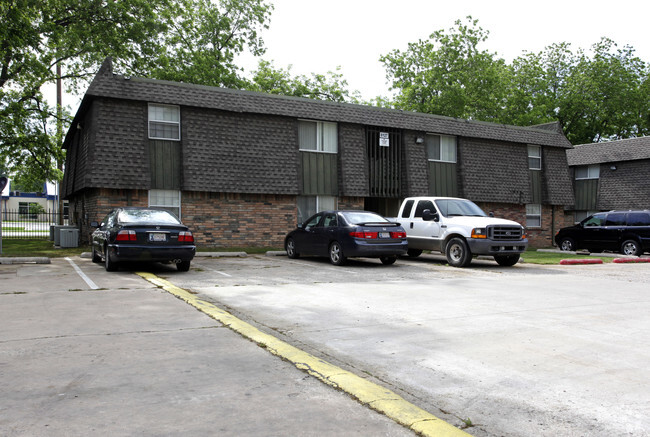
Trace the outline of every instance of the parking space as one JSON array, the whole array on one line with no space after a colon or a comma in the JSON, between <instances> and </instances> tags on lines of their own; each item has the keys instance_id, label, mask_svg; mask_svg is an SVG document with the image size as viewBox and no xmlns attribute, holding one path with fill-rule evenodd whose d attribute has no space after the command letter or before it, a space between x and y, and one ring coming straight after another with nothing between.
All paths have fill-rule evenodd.
<instances>
[{"instance_id":1,"label":"parking space","mask_svg":"<svg viewBox=\"0 0 650 437\"><path fill-rule=\"evenodd\" d=\"M650 371L650 323L646 316L650 306L647 291L650 284L650 265L541 266L525 264L506 269L489 260L475 261L469 269L449 268L442 257L426 255L416 259L400 259L394 266L384 266L372 259L353 260L344 267L332 267L326 259L309 258L294 260L259 255L242 259L197 259L191 275L167 275L168 279L260 326L267 331L347 369L372 376L427 410L461 427L466 420L474 425L466 430L474 435L596 435L647 435L650 423L645 413L650 406L650 399L644 382Z\"/></svg>"},{"instance_id":2,"label":"parking space","mask_svg":"<svg viewBox=\"0 0 650 437\"><path fill-rule=\"evenodd\" d=\"M477 260L467 270L448 267L442 257L427 254L416 259L404 258L388 267L373 259L352 260L344 267L334 267L326 259L255 255L242 258L196 257L189 273L180 273L171 265L144 265L109 273L88 259L72 259L79 271L66 259L44 266L0 266L3 294L21 290L32 293L47 287L62 291L123 292L137 314L148 310L146 305L137 305L132 290L159 291L132 273L144 269L231 313L290 344L388 388L419 407L476 436L518 435L523 436L587 435L594 436L629 435L646 436L650 427L647 376L650 372L650 322L647 318L650 302L646 294L650 283L650 264L611 264L580 266L544 266L521 264L506 269L489 260ZM182 320L188 313L178 307L174 320ZM98 286L94 291L78 271ZM204 342L196 347L210 347Z\"/></svg>"}]
</instances>

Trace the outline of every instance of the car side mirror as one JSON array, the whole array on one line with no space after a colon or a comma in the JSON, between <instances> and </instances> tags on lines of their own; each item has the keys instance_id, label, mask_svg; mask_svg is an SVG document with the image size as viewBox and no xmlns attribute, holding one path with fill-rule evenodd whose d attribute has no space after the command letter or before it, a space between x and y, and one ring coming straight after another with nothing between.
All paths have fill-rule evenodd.
<instances>
[{"instance_id":1,"label":"car side mirror","mask_svg":"<svg viewBox=\"0 0 650 437\"><path fill-rule=\"evenodd\" d=\"M304 225L302 223L298 223L297 226L298 229L304 229Z\"/></svg>"}]
</instances>

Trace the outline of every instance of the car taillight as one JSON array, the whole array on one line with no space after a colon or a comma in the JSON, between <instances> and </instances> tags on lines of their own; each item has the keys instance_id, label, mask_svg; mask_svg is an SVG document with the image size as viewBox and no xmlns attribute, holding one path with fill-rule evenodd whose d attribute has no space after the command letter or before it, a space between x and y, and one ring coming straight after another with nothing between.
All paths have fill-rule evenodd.
<instances>
[{"instance_id":1,"label":"car taillight","mask_svg":"<svg viewBox=\"0 0 650 437\"><path fill-rule=\"evenodd\" d=\"M350 235L355 238L366 239L377 239L378 237L378 233L376 232L350 232Z\"/></svg>"},{"instance_id":2,"label":"car taillight","mask_svg":"<svg viewBox=\"0 0 650 437\"><path fill-rule=\"evenodd\" d=\"M181 231L180 233L179 231L178 241L180 242L193 243L194 241L193 235L191 232L187 231Z\"/></svg>"},{"instance_id":3,"label":"car taillight","mask_svg":"<svg viewBox=\"0 0 650 437\"><path fill-rule=\"evenodd\" d=\"M401 239L406 238L406 232L402 231L397 231L399 232L390 232L390 235L392 239Z\"/></svg>"},{"instance_id":4,"label":"car taillight","mask_svg":"<svg viewBox=\"0 0 650 437\"><path fill-rule=\"evenodd\" d=\"M137 240L136 236L136 232L132 230L121 230L117 233L116 240L117 241L135 241Z\"/></svg>"}]
</instances>

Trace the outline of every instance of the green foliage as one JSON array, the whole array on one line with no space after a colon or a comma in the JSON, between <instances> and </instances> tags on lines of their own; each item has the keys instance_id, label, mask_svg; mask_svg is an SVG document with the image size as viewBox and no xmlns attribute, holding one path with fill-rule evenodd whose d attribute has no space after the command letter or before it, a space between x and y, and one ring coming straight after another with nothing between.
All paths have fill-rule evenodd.
<instances>
[{"instance_id":1,"label":"green foliage","mask_svg":"<svg viewBox=\"0 0 650 437\"><path fill-rule=\"evenodd\" d=\"M455 22L456 26L447 33L441 30L432 33L428 40L409 43L406 51L394 50L380 59L387 71L387 78L393 84L391 89L398 92L395 98L394 106L401 109L464 118L474 118L484 120L498 120L505 96L504 87L507 71L504 61L496 58L494 54L478 49L479 44L487 39L489 33L477 25L478 21L467 16L468 23L464 24L459 20Z\"/></svg>"},{"instance_id":2,"label":"green foliage","mask_svg":"<svg viewBox=\"0 0 650 437\"><path fill-rule=\"evenodd\" d=\"M340 67L337 67L336 72L329 72L325 75L312 73L310 77L302 75L291 76L291 66L287 69L276 69L270 61L260 61L257 70L253 73L252 82L247 86L249 90L289 96L300 97L339 102L353 102L358 103L360 99L358 92L349 92L347 83L340 72Z\"/></svg>"},{"instance_id":3,"label":"green foliage","mask_svg":"<svg viewBox=\"0 0 650 437\"><path fill-rule=\"evenodd\" d=\"M456 27L446 32L441 30L433 33L428 40L409 44L406 51L395 50L380 58L387 70L387 76L397 94L392 105L398 108L463 118L526 126L558 120L569 140L574 144L646 135L650 133L650 67L637 57L631 47L618 48L614 42L606 38L593 45L591 58L582 49L572 53L569 43L561 43L548 46L541 53L525 53L508 65L494 54L479 49L479 45L487 40L488 33L478 26L478 22L468 17L468 23L456 22Z\"/></svg>"},{"instance_id":4,"label":"green foliage","mask_svg":"<svg viewBox=\"0 0 650 437\"><path fill-rule=\"evenodd\" d=\"M260 56L266 51L260 34L261 30L268 28L268 23L273 7L264 0L221 0L217 2L209 0L179 0L172 2L169 12L168 31L160 36L160 50L148 58L146 67L134 72L154 78L205 85L235 88L245 88L248 82L242 77L241 70L235 63L235 57L248 49L254 56Z\"/></svg>"}]
</instances>

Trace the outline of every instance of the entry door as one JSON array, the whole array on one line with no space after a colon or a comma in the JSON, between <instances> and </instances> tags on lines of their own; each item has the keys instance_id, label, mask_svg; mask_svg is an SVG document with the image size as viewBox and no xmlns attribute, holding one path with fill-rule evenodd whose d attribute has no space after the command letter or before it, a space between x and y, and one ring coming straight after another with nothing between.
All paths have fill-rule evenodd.
<instances>
[{"instance_id":1,"label":"entry door","mask_svg":"<svg viewBox=\"0 0 650 437\"><path fill-rule=\"evenodd\" d=\"M369 185L370 197L379 197L396 198L400 197L401 175L401 131L397 129L380 128L368 127L366 132Z\"/></svg>"}]
</instances>

